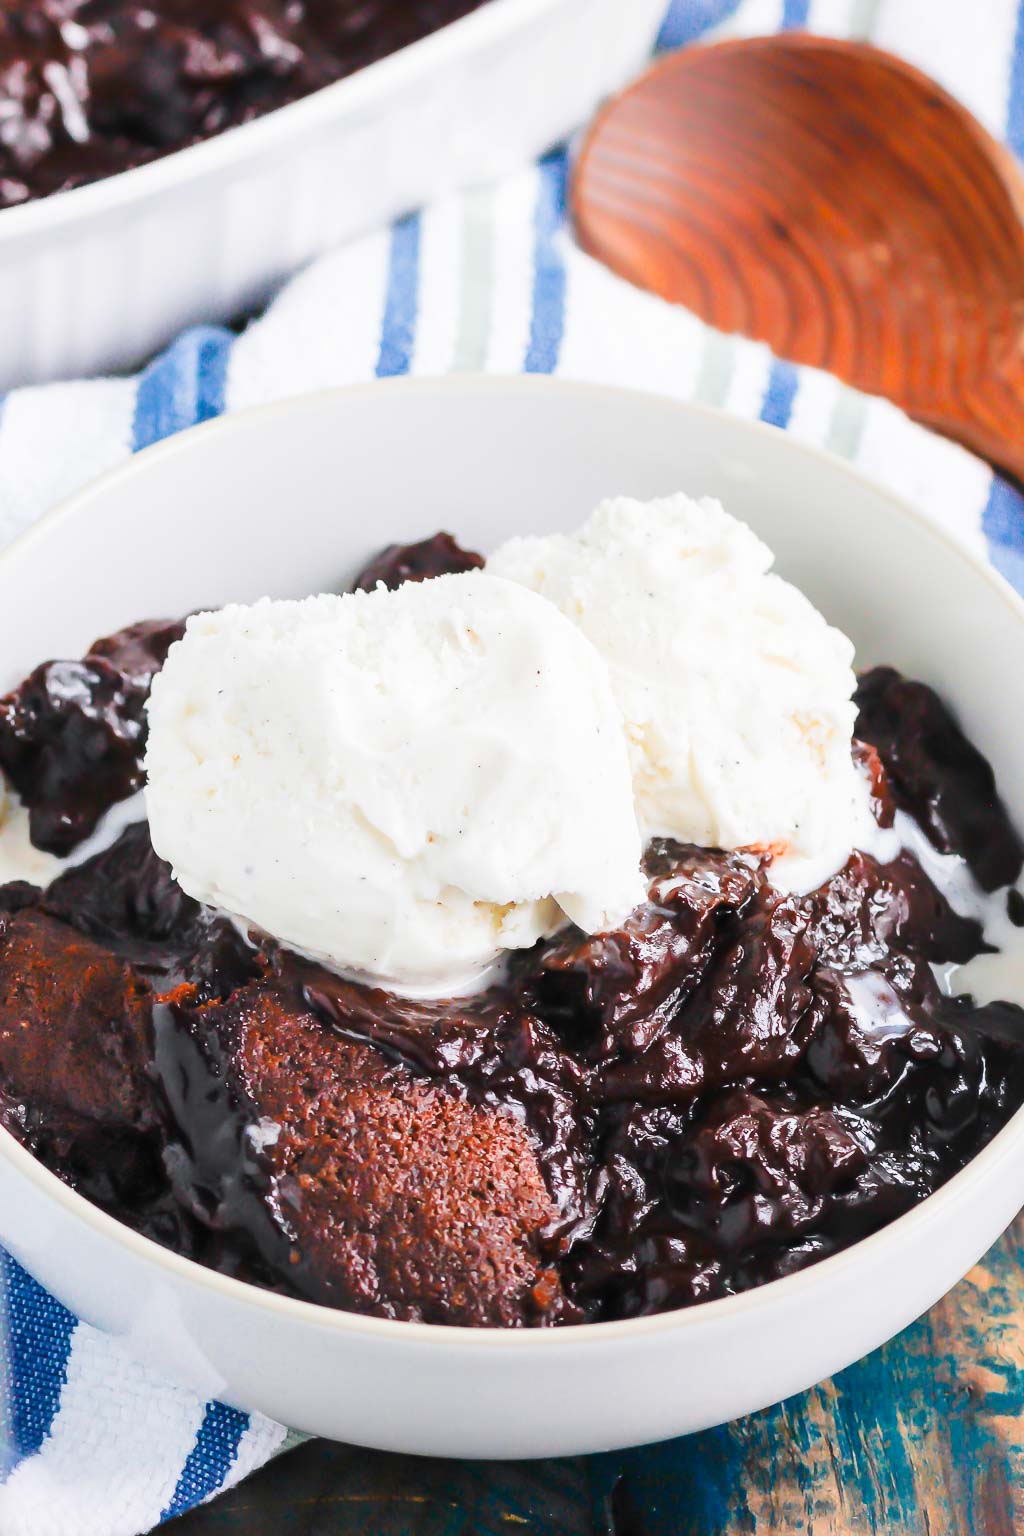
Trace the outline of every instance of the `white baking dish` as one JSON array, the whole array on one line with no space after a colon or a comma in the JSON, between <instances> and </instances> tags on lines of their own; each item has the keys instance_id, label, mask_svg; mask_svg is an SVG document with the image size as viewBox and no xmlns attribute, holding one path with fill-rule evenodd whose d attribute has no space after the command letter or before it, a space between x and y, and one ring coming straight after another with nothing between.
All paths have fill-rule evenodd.
<instances>
[{"instance_id":1,"label":"white baking dish","mask_svg":"<svg viewBox=\"0 0 1024 1536\"><path fill-rule=\"evenodd\" d=\"M95 184L0 212L0 388L133 366L190 322L225 320L262 301L276 282L327 248L460 185L497 176L551 146L586 118L601 99L639 67L650 49L668 0L489 0L481 9L348 78L222 136Z\"/></svg>"}]
</instances>

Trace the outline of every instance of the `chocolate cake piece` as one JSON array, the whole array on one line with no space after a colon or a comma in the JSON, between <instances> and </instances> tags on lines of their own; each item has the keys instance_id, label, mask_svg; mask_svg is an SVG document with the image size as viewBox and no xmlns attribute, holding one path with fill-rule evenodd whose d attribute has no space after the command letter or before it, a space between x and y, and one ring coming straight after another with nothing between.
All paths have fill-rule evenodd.
<instances>
[{"instance_id":1,"label":"chocolate cake piece","mask_svg":"<svg viewBox=\"0 0 1024 1536\"><path fill-rule=\"evenodd\" d=\"M173 1197L163 1162L163 1108L152 1081L150 1023L152 995L145 979L127 961L33 905L0 919L0 1123L62 1181L123 1222L178 1253L237 1273L236 1256L213 1250L204 1230Z\"/></svg>"},{"instance_id":2,"label":"chocolate cake piece","mask_svg":"<svg viewBox=\"0 0 1024 1536\"><path fill-rule=\"evenodd\" d=\"M168 1150L168 1165L179 1199L215 1232L248 1241L261 1264L291 1289L323 1303L395 1318L465 1325L520 1326L557 1321L568 1309L557 1274L544 1255L544 1229L558 1217L528 1135L520 1122L503 1112L469 1102L366 1045L343 1038L303 1005L300 991L275 977L244 987L226 1003L196 1009L184 995L155 1009L156 1064L171 1121L179 1133Z\"/></svg>"},{"instance_id":3,"label":"chocolate cake piece","mask_svg":"<svg viewBox=\"0 0 1024 1536\"><path fill-rule=\"evenodd\" d=\"M368 1046L471 1103L509 1114L527 1128L535 1156L558 1213L558 1225L550 1230L552 1245L561 1249L575 1230L589 1221L594 1207L594 1184L600 1182L600 1168L595 1161L590 1096L595 1069L572 1049L564 1036L579 1037L579 1029L563 1030L534 1011L529 981L510 975L506 981L467 998L419 1002L346 981L317 968L305 967L286 957L286 970L295 974L305 1000L322 1021L344 1038Z\"/></svg>"},{"instance_id":4,"label":"chocolate cake piece","mask_svg":"<svg viewBox=\"0 0 1024 1536\"><path fill-rule=\"evenodd\" d=\"M197 1252L187 1217L172 1202L161 1161L161 1136L156 1102L149 1075L148 988L129 966L82 935L31 906L0 920L0 1123L65 1182L98 1205L183 1254Z\"/></svg>"},{"instance_id":5,"label":"chocolate cake piece","mask_svg":"<svg viewBox=\"0 0 1024 1536\"><path fill-rule=\"evenodd\" d=\"M145 705L153 675L162 667L169 647L183 632L185 622L156 620L140 624L96 642L81 660L53 660L38 666L17 688L0 700L0 766L29 810L30 836L34 846L61 856L67 855L94 830L102 815L113 805L142 788L142 763L146 738Z\"/></svg>"},{"instance_id":6,"label":"chocolate cake piece","mask_svg":"<svg viewBox=\"0 0 1024 1536\"><path fill-rule=\"evenodd\" d=\"M58 1110L72 1123L147 1131L155 1126L154 1101L147 1073L149 1048L146 1030L149 990L121 959L48 914L30 907L0 919L0 1082L8 1110L21 1103Z\"/></svg>"}]
</instances>

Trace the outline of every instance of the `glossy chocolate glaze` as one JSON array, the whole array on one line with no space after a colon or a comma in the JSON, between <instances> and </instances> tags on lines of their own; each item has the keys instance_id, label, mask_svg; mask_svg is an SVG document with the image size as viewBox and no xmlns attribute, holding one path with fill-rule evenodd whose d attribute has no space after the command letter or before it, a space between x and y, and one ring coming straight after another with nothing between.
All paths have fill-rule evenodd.
<instances>
[{"instance_id":1,"label":"glossy chocolate glaze","mask_svg":"<svg viewBox=\"0 0 1024 1536\"><path fill-rule=\"evenodd\" d=\"M442 531L427 539L411 544L386 546L360 574L355 583L355 590L373 591L380 583L392 590L409 581L415 582L446 574L453 574L483 568L484 558L477 553L462 549L450 533Z\"/></svg>"},{"instance_id":2,"label":"glossy chocolate glaze","mask_svg":"<svg viewBox=\"0 0 1024 1536\"><path fill-rule=\"evenodd\" d=\"M895 669L879 666L861 679L857 694L860 717L857 731L875 746L885 764L896 803L914 816L938 851L963 855L983 890L990 891L1014 883L1021 869L1024 842L1005 815L999 815L1000 803L991 766L958 729L932 688L904 678Z\"/></svg>"},{"instance_id":3,"label":"glossy chocolate glaze","mask_svg":"<svg viewBox=\"0 0 1024 1536\"><path fill-rule=\"evenodd\" d=\"M141 825L42 892L20 883L0 894L0 1119L63 1178L140 1230L223 1271L335 1306L423 1320L527 1327L641 1315L743 1290L835 1252L921 1201L968 1161L1024 1101L1024 1012L942 995L931 966L964 962L985 948L980 923L955 913L910 852L858 854L820 890L802 898L774 892L761 857L654 841L646 852L649 898L617 932L587 937L573 930L516 958L499 984L472 998L416 1003L342 979L256 935L244 940L179 892ZM857 757L870 780L876 820L889 827L898 807L943 851L962 854L983 892L1018 879L1022 849L984 763L932 692L884 668L861 679ZM383 554L363 583L472 567L474 558L437 540ZM115 654L127 674L124 640L89 655Z\"/></svg>"},{"instance_id":4,"label":"glossy chocolate glaze","mask_svg":"<svg viewBox=\"0 0 1024 1536\"><path fill-rule=\"evenodd\" d=\"M0 140L0 208L109 176L248 121L341 78L421 38L478 7L484 0L152 0L7 0L0 13L0 102L4 127Z\"/></svg>"},{"instance_id":5,"label":"glossy chocolate glaze","mask_svg":"<svg viewBox=\"0 0 1024 1536\"><path fill-rule=\"evenodd\" d=\"M60 856L68 854L93 831L107 809L142 788L146 725L144 708L152 678L162 665L170 645L183 633L184 621L145 621L95 643L81 660L53 660L40 665L15 691L0 699L0 768L29 808L31 840L37 847Z\"/></svg>"}]
</instances>

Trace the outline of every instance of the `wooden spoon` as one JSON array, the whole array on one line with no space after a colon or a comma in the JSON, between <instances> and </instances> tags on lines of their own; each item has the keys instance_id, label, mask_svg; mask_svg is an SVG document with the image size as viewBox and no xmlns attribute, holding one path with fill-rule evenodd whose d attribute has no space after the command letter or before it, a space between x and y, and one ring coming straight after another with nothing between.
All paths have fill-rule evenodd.
<instances>
[{"instance_id":1,"label":"wooden spoon","mask_svg":"<svg viewBox=\"0 0 1024 1536\"><path fill-rule=\"evenodd\" d=\"M691 49L667 56L604 108L589 131L575 168L570 200L581 245L627 279L689 307L715 327L763 339L780 355L829 370L863 390L883 395L1024 482L1024 181L1011 157L956 100L913 67L865 44L790 34Z\"/></svg>"}]
</instances>

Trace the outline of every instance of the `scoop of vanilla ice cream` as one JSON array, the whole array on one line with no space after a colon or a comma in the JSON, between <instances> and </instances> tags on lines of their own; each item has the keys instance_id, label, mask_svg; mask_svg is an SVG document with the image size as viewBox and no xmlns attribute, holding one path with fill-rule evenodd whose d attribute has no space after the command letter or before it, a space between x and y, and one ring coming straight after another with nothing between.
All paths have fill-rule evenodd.
<instances>
[{"instance_id":1,"label":"scoop of vanilla ice cream","mask_svg":"<svg viewBox=\"0 0 1024 1536\"><path fill-rule=\"evenodd\" d=\"M796 588L769 571L774 556L746 525L727 515L717 502L676 495L645 504L624 498L605 501L577 534L511 539L488 560L489 573L522 583L558 606L588 637L606 661L627 728L638 814L643 832L726 849L773 844L772 882L786 890L809 890L835 872L872 829L866 784L851 759L854 707L853 647Z\"/></svg>"},{"instance_id":2,"label":"scoop of vanilla ice cream","mask_svg":"<svg viewBox=\"0 0 1024 1536\"><path fill-rule=\"evenodd\" d=\"M604 666L589 641L551 605L519 585L477 571L388 590L235 606L193 617L154 683L150 700L146 798L154 847L189 894L320 960L410 993L442 993L471 985L502 950L528 946L570 918L590 932L616 923L643 898L640 848L623 727Z\"/></svg>"}]
</instances>

